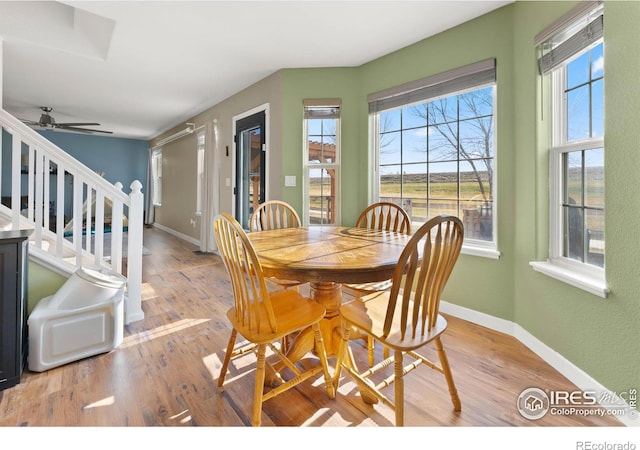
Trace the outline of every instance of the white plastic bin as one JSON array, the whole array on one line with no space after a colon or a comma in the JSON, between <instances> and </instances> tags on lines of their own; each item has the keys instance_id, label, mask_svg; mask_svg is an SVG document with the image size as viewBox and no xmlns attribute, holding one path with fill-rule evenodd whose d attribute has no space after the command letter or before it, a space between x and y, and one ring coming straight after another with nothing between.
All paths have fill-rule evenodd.
<instances>
[{"instance_id":1,"label":"white plastic bin","mask_svg":"<svg viewBox=\"0 0 640 450\"><path fill-rule=\"evenodd\" d=\"M124 292L126 284L126 278L120 274L103 268L80 268L71 276L55 294L40 300L28 318L29 343L28 354L28 370L40 372L74 361L109 351L121 344L123 338L124 314Z\"/></svg>"}]
</instances>

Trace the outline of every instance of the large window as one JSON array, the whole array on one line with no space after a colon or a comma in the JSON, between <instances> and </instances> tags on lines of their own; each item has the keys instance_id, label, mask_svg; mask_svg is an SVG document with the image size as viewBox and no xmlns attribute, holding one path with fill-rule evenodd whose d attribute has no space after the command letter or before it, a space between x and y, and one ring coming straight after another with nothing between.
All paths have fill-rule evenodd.
<instances>
[{"instance_id":1,"label":"large window","mask_svg":"<svg viewBox=\"0 0 640 450\"><path fill-rule=\"evenodd\" d=\"M153 206L161 206L162 200L162 148L153 150L152 155L152 168L153 190Z\"/></svg>"},{"instance_id":2,"label":"large window","mask_svg":"<svg viewBox=\"0 0 640 450\"><path fill-rule=\"evenodd\" d=\"M495 249L496 234L495 163L495 105L496 101L495 60L489 60L375 95L370 98L377 165L377 200L397 203L407 211L415 228L438 214L452 214L462 219L465 227L465 246L467 250L474 247L478 252L488 256L497 256Z\"/></svg>"},{"instance_id":3,"label":"large window","mask_svg":"<svg viewBox=\"0 0 640 450\"><path fill-rule=\"evenodd\" d=\"M203 207L203 192L205 184L204 175L205 153L205 132L202 131L197 134L197 168L196 181L197 185L196 192L196 215L202 215Z\"/></svg>"},{"instance_id":4,"label":"large window","mask_svg":"<svg viewBox=\"0 0 640 450\"><path fill-rule=\"evenodd\" d=\"M559 230L561 234L560 244L553 256L562 256L578 262L604 267L604 155L603 88L604 78L603 55L603 44L599 43L554 72L554 98L557 102L557 109L553 113L558 132L555 136L555 144L552 151L553 165L559 167L560 182L555 190L559 191L555 207L559 209Z\"/></svg>"},{"instance_id":5,"label":"large window","mask_svg":"<svg viewBox=\"0 0 640 450\"><path fill-rule=\"evenodd\" d=\"M339 196L340 188L340 101L335 99L327 100L304 100L304 159L305 173L303 223L311 225L324 224L336 225L340 222L339 212L340 200Z\"/></svg>"},{"instance_id":6,"label":"large window","mask_svg":"<svg viewBox=\"0 0 640 450\"><path fill-rule=\"evenodd\" d=\"M603 296L607 293L604 275L605 237L604 220L605 216L604 177L605 163L604 150L604 55L602 5L585 10L586 3L570 13L573 20L564 20L565 25L543 41L540 63L541 74L549 77L552 112L552 141L550 151L550 230L549 263L537 267L562 280Z\"/></svg>"}]
</instances>

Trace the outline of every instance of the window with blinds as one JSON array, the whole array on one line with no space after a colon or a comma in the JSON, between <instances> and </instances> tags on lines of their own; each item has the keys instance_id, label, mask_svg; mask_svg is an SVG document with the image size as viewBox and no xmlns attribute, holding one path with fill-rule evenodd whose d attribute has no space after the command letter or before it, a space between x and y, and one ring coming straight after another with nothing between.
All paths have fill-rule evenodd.
<instances>
[{"instance_id":1,"label":"window with blinds","mask_svg":"<svg viewBox=\"0 0 640 450\"><path fill-rule=\"evenodd\" d=\"M197 136L196 166L196 181L197 185L196 192L196 215L202 215L203 207L203 191L205 183L204 177L205 151L205 135L204 131L200 131Z\"/></svg>"},{"instance_id":2,"label":"window with blinds","mask_svg":"<svg viewBox=\"0 0 640 450\"><path fill-rule=\"evenodd\" d=\"M552 141L549 156L550 190L549 259L546 264L531 264L537 269L563 281L601 296L607 296L604 267L606 246L605 229L605 149L604 108L605 56L603 7L601 2L582 2L536 37L535 42L540 52L539 65L541 76L549 77L550 89L542 94L551 97Z\"/></svg>"},{"instance_id":3,"label":"window with blinds","mask_svg":"<svg viewBox=\"0 0 640 450\"><path fill-rule=\"evenodd\" d=\"M305 177L303 190L304 192L303 223L310 225L329 224L336 225L340 223L340 115L341 100L337 99L310 99L303 102L304 114L303 118L304 142L304 171Z\"/></svg>"},{"instance_id":4,"label":"window with blinds","mask_svg":"<svg viewBox=\"0 0 640 450\"><path fill-rule=\"evenodd\" d=\"M162 149L160 148L152 151L152 162L151 166L152 170L153 190L153 197L152 201L154 206L160 207L162 203Z\"/></svg>"},{"instance_id":5,"label":"window with blinds","mask_svg":"<svg viewBox=\"0 0 640 450\"><path fill-rule=\"evenodd\" d=\"M413 225L417 227L435 215L450 214L461 218L465 226L465 252L494 257L498 256L496 245L496 219L495 175L496 59L489 59L373 94L368 98L376 163L376 196L378 201L390 201L403 207L411 218Z\"/></svg>"}]
</instances>

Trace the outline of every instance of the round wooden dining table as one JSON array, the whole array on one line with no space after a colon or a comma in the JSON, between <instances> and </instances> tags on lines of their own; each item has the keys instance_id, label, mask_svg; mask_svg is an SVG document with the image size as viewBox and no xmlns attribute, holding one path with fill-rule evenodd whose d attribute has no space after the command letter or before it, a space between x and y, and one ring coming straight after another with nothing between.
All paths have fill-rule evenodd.
<instances>
[{"instance_id":1,"label":"round wooden dining table","mask_svg":"<svg viewBox=\"0 0 640 450\"><path fill-rule=\"evenodd\" d=\"M399 257L411 236L401 233L350 227L322 226L280 229L248 233L248 236L259 258L265 276L309 282L311 298L325 306L326 312L321 328L328 357L336 356L340 340L340 327L339 308L342 301L342 283L361 283L387 280L393 276ZM313 334L309 331L301 333L296 339L288 355L292 361L297 361L314 348Z\"/></svg>"}]
</instances>

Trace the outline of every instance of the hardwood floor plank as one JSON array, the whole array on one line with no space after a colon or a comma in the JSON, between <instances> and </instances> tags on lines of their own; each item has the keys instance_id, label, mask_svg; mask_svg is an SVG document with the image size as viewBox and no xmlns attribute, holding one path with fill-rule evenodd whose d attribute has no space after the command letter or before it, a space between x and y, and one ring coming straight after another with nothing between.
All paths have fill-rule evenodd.
<instances>
[{"instance_id":1,"label":"hardwood floor plank","mask_svg":"<svg viewBox=\"0 0 640 450\"><path fill-rule=\"evenodd\" d=\"M124 342L113 351L67 364L42 373L24 371L20 385L0 392L0 426L161 427L227 427L248 426L251 422L255 359L251 353L231 362L224 388L218 388L217 381L231 330L225 314L232 303L232 294L225 267L217 255L195 253L196 247L158 229L145 228L144 244L152 253L143 258L143 302L144 320L126 326ZM462 403L462 412L454 412L444 378L426 367L417 369L406 381L406 423L411 426L476 427L581 427L622 425L615 418L592 416L546 416L534 422L519 415L516 406L517 398L524 389L532 386L552 390L576 390L575 386L514 338L448 315L449 329L443 338ZM393 423L393 413L383 405L370 406L363 403L354 383L344 376L335 400L328 399L322 378L319 374L294 389L266 402L263 408L263 426L318 427L390 427ZM359 363L366 364L366 347L362 341L353 341L354 354ZM425 356L437 361L435 352L425 351ZM382 357L382 348L375 348L377 360Z\"/></svg>"}]
</instances>

